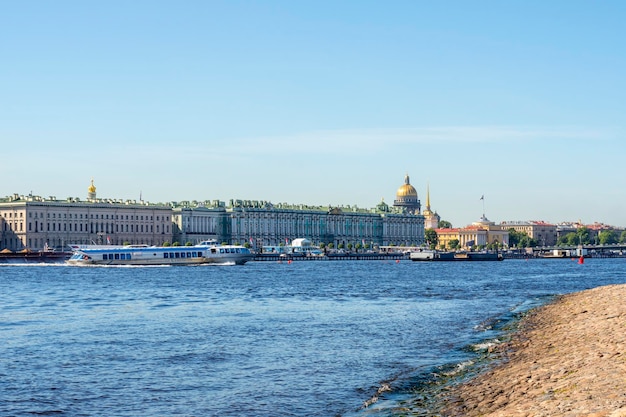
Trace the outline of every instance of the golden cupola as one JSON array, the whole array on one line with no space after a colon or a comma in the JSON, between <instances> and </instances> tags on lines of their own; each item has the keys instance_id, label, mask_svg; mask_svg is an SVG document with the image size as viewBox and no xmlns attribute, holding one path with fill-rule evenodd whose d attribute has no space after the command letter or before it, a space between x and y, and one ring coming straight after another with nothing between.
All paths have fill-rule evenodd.
<instances>
[{"instance_id":1,"label":"golden cupola","mask_svg":"<svg viewBox=\"0 0 626 417\"><path fill-rule=\"evenodd\" d=\"M94 180L92 178L90 186L88 188L88 200L95 200L96 198L96 188L94 184Z\"/></svg>"},{"instance_id":2,"label":"golden cupola","mask_svg":"<svg viewBox=\"0 0 626 417\"><path fill-rule=\"evenodd\" d=\"M404 197L416 197L416 199L418 195L416 190L410 183L408 173L405 177L405 183L401 186L398 189L396 194L397 198Z\"/></svg>"},{"instance_id":3,"label":"golden cupola","mask_svg":"<svg viewBox=\"0 0 626 417\"><path fill-rule=\"evenodd\" d=\"M401 207L404 211L415 214L420 214L420 203L416 189L410 184L409 174L405 175L405 181L403 185L399 187L396 193L396 198L394 202L394 206Z\"/></svg>"}]
</instances>

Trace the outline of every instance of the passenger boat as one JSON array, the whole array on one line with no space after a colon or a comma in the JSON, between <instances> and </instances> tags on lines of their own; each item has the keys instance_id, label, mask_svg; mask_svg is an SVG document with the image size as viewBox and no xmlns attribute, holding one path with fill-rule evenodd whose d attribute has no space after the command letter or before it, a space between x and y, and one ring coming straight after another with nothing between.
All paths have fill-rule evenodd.
<instances>
[{"instance_id":1,"label":"passenger boat","mask_svg":"<svg viewBox=\"0 0 626 417\"><path fill-rule=\"evenodd\" d=\"M247 248L239 245L219 245L214 241L210 240L201 242L194 246L179 246L161 247L142 245L112 246L75 249L73 254L66 262L70 265L180 265L219 264L233 264L242 265L253 258L254 254Z\"/></svg>"},{"instance_id":2,"label":"passenger boat","mask_svg":"<svg viewBox=\"0 0 626 417\"><path fill-rule=\"evenodd\" d=\"M503 259L502 255L496 252L444 252L433 250L421 250L423 251L411 252L409 256L412 261L502 261Z\"/></svg>"}]
</instances>

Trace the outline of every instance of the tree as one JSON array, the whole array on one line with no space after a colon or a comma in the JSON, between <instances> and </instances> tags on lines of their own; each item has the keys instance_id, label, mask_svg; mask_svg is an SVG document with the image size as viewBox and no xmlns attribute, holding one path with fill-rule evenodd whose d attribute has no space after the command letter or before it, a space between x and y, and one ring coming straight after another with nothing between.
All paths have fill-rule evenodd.
<instances>
[{"instance_id":1,"label":"tree","mask_svg":"<svg viewBox=\"0 0 626 417\"><path fill-rule=\"evenodd\" d=\"M590 232L588 228L583 226L577 229L576 234L578 236L579 240L578 244L589 244L590 242Z\"/></svg>"},{"instance_id":2,"label":"tree","mask_svg":"<svg viewBox=\"0 0 626 417\"><path fill-rule=\"evenodd\" d=\"M458 239L453 239L449 241L449 245L451 249L458 249L460 247L460 243Z\"/></svg>"},{"instance_id":3,"label":"tree","mask_svg":"<svg viewBox=\"0 0 626 417\"><path fill-rule=\"evenodd\" d=\"M579 242L579 238L576 232L570 232L565 235L560 237L557 242L557 245L562 246L574 246L578 244Z\"/></svg>"},{"instance_id":4,"label":"tree","mask_svg":"<svg viewBox=\"0 0 626 417\"><path fill-rule=\"evenodd\" d=\"M435 248L438 242L438 236L435 230L430 228L425 230L425 240L431 249Z\"/></svg>"},{"instance_id":5,"label":"tree","mask_svg":"<svg viewBox=\"0 0 626 417\"><path fill-rule=\"evenodd\" d=\"M602 245L614 244L618 242L618 238L616 232L613 230L602 230L598 235L599 243Z\"/></svg>"},{"instance_id":6,"label":"tree","mask_svg":"<svg viewBox=\"0 0 626 417\"><path fill-rule=\"evenodd\" d=\"M452 228L452 224L448 221L444 220L440 220L438 224L438 228Z\"/></svg>"},{"instance_id":7,"label":"tree","mask_svg":"<svg viewBox=\"0 0 626 417\"><path fill-rule=\"evenodd\" d=\"M536 239L530 238L525 232L523 236L518 244L518 247L521 248L535 247L539 245Z\"/></svg>"},{"instance_id":8,"label":"tree","mask_svg":"<svg viewBox=\"0 0 626 417\"><path fill-rule=\"evenodd\" d=\"M626 230L624 231L620 234L619 244L620 243L626 243Z\"/></svg>"},{"instance_id":9,"label":"tree","mask_svg":"<svg viewBox=\"0 0 626 417\"><path fill-rule=\"evenodd\" d=\"M523 232L519 232L517 231L513 228L509 228L508 230L509 236L509 246L514 247L523 247L521 246L520 245L520 241L524 238L522 237L527 236L527 234Z\"/></svg>"},{"instance_id":10,"label":"tree","mask_svg":"<svg viewBox=\"0 0 626 417\"><path fill-rule=\"evenodd\" d=\"M538 245L538 242L534 239L530 238L526 232L519 232L512 228L508 228L509 236L509 246L519 248L534 247Z\"/></svg>"}]
</instances>

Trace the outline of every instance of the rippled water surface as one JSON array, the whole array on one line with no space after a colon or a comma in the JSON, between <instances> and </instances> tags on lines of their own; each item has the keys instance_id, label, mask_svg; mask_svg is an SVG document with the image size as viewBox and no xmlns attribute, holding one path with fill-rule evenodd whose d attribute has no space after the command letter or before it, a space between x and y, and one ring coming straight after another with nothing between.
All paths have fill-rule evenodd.
<instances>
[{"instance_id":1,"label":"rippled water surface","mask_svg":"<svg viewBox=\"0 0 626 417\"><path fill-rule=\"evenodd\" d=\"M205 416L394 416L394 406L411 398L413 386L435 366L465 361L471 354L463 347L494 336L490 323L547 300L551 296L612 283L626 283L626 259L588 259L583 266L568 260L507 260L503 262L434 263L367 261L346 261L275 263L254 261L242 267L233 266L94 268L42 265L0 266L0 415L136 416L159 415ZM390 386L371 407L362 408L382 386Z\"/></svg>"}]
</instances>

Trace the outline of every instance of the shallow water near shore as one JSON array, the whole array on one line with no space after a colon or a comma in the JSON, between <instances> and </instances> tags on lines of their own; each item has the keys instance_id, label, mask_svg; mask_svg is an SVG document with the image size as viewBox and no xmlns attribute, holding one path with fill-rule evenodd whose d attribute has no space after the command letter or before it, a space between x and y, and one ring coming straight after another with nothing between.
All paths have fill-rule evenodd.
<instances>
[{"instance_id":1,"label":"shallow water near shore","mask_svg":"<svg viewBox=\"0 0 626 417\"><path fill-rule=\"evenodd\" d=\"M218 416L380 416L407 415L406 404L416 407L434 371L454 373L477 357L468 346L497 338L504 323L522 311L543 303L555 295L626 281L626 259L589 259L583 264L560 260L507 260L503 262L433 263L369 261L272 263L255 261L243 266L79 268L60 265L0 265L0 415L54 414L71 416L112 415L137 416L153 415Z\"/></svg>"}]
</instances>

